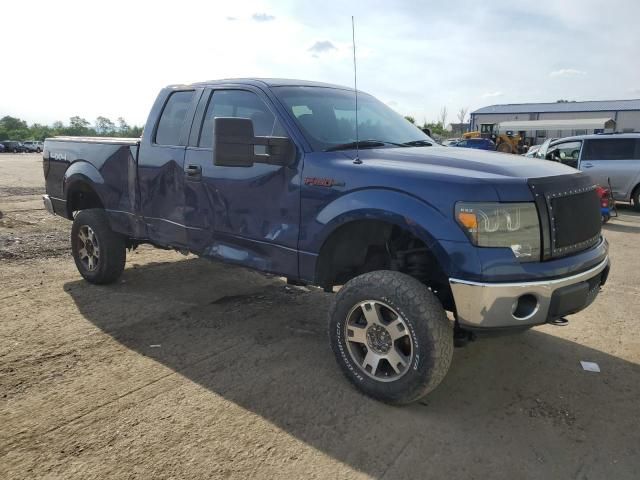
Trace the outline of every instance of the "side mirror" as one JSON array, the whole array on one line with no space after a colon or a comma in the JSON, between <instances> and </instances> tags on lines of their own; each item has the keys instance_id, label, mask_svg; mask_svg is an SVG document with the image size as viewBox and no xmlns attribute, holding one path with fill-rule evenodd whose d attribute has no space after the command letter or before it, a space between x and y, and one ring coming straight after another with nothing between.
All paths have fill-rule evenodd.
<instances>
[{"instance_id":1,"label":"side mirror","mask_svg":"<svg viewBox=\"0 0 640 480\"><path fill-rule=\"evenodd\" d=\"M295 149L291 139L284 137L254 136L253 121L247 118L217 117L214 121L213 146L213 160L215 166L251 167L255 163L262 163L286 166L290 165L295 159ZM255 153L255 146L264 146L264 153Z\"/></svg>"}]
</instances>

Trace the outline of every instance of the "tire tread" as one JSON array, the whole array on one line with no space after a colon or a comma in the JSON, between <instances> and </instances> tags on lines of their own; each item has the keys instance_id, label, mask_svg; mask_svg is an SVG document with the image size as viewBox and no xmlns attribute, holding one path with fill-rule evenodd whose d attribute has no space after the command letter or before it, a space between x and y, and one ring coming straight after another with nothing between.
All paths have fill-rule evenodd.
<instances>
[{"instance_id":1,"label":"tire tread","mask_svg":"<svg viewBox=\"0 0 640 480\"><path fill-rule=\"evenodd\" d=\"M412 317L416 318L429 333L431 346L425 352L431 357L429 363L433 366L428 375L424 376L419 384L414 386L411 391L403 392L390 396L379 396L369 391L364 392L384 402L395 404L404 404L411 403L420 399L435 389L445 376L449 368L453 354L453 335L450 323L440 302L435 295L416 279L400 272L394 271L374 271L359 276L346 283L338 293L329 310L329 331L330 335L337 322L344 320L335 318L337 310L347 295L366 297L373 284L377 290L389 291L389 297L396 299L404 299L412 313ZM332 340L332 347L340 365L349 380L361 390L363 385L350 373L348 366L344 364L336 346Z\"/></svg>"}]
</instances>

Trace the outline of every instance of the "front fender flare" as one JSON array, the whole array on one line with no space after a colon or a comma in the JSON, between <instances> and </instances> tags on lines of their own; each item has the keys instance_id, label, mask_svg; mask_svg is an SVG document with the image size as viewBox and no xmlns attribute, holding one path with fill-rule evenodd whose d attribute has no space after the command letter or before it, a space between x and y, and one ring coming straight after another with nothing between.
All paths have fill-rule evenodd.
<instances>
[{"instance_id":1,"label":"front fender flare","mask_svg":"<svg viewBox=\"0 0 640 480\"><path fill-rule=\"evenodd\" d=\"M323 245L338 228L349 222L368 219L382 221L396 225L409 231L424 242L433 253L445 274L452 275L459 271L458 265L462 259L466 270L473 264L473 269L480 269L478 257L462 230L455 224L453 219L426 202L406 193L394 190L375 188L355 191L342 196L324 207L317 215L313 221L316 225L317 234L308 240L306 244L301 245L301 250L319 254ZM474 252L464 258L460 258L460 251Z\"/></svg>"}]
</instances>

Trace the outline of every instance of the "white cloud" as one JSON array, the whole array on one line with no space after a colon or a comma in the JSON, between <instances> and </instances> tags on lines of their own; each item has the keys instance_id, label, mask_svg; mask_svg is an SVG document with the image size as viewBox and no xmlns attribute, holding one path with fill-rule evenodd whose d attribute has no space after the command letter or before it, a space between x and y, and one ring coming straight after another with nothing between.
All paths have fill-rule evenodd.
<instances>
[{"instance_id":1,"label":"white cloud","mask_svg":"<svg viewBox=\"0 0 640 480\"><path fill-rule=\"evenodd\" d=\"M581 76L586 75L586 72L584 71L571 68L564 68L566 69L561 69L550 72L549 75L551 77L570 77Z\"/></svg>"},{"instance_id":2,"label":"white cloud","mask_svg":"<svg viewBox=\"0 0 640 480\"><path fill-rule=\"evenodd\" d=\"M270 21L275 20L275 16L269 14L263 13L256 13L252 15L252 19L258 22L266 22Z\"/></svg>"},{"instance_id":3,"label":"white cloud","mask_svg":"<svg viewBox=\"0 0 640 480\"><path fill-rule=\"evenodd\" d=\"M495 91L493 92L489 92L482 94L482 98L486 98L499 97L504 95L502 91Z\"/></svg>"},{"instance_id":4,"label":"white cloud","mask_svg":"<svg viewBox=\"0 0 640 480\"><path fill-rule=\"evenodd\" d=\"M307 50L317 55L323 53L337 49L335 45L330 41L325 40L321 41L317 41Z\"/></svg>"}]
</instances>

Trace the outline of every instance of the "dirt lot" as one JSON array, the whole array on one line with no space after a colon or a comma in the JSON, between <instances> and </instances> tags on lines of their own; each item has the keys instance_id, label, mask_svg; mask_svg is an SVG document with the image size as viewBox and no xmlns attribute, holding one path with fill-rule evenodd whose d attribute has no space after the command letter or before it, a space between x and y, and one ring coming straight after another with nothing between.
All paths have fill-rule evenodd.
<instances>
[{"instance_id":1,"label":"dirt lot","mask_svg":"<svg viewBox=\"0 0 640 480\"><path fill-rule=\"evenodd\" d=\"M640 217L627 208L606 229L614 265L606 288L592 308L573 317L567 327L544 326L523 334L481 340L455 352L451 371L441 386L423 402L404 408L389 407L360 395L341 377L327 342L325 314L331 297L319 291L287 287L279 278L144 247L129 256L121 282L107 287L90 286L79 278L68 250L69 221L47 215L41 206L42 172L38 155L1 155L0 161L0 478L83 478L506 478L637 479L640 471L640 257L638 253ZM579 360L598 362L602 373L584 372Z\"/></svg>"}]
</instances>

